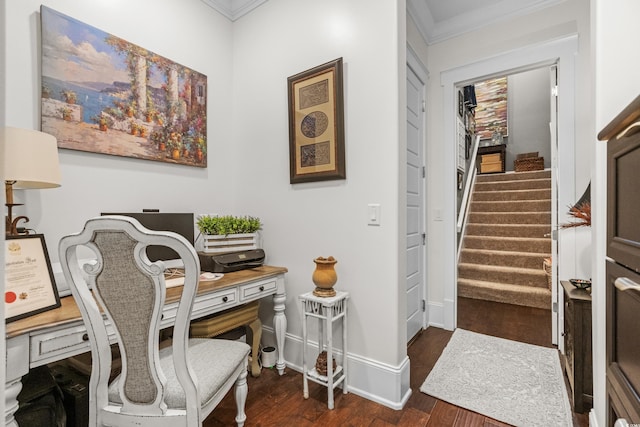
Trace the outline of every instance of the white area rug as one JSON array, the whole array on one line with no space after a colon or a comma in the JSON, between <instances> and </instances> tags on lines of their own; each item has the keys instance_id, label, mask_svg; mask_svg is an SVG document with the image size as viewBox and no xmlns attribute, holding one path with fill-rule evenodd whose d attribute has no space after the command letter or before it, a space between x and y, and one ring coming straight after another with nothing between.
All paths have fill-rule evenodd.
<instances>
[{"instance_id":1,"label":"white area rug","mask_svg":"<svg viewBox=\"0 0 640 427\"><path fill-rule=\"evenodd\" d=\"M572 414L565 386L557 350L488 336L460 329L456 329L451 339L422 386L420 390L425 393L447 402L479 413L500 421L521 427L538 426L556 426L567 427L572 426Z\"/></svg>"}]
</instances>

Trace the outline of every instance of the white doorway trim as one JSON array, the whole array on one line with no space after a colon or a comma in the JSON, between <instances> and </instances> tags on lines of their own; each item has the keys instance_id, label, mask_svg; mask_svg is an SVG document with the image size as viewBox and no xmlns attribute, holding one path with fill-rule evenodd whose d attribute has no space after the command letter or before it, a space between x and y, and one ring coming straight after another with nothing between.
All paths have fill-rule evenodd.
<instances>
[{"instance_id":1,"label":"white doorway trim","mask_svg":"<svg viewBox=\"0 0 640 427\"><path fill-rule=\"evenodd\" d=\"M428 76L428 71L411 47L407 44L407 76L413 74L418 81L419 99L422 105L418 106L419 115L413 119L412 124L417 125L418 131L415 137L419 139L419 146L415 146L414 157L409 156L411 135L408 130L406 134L407 140L407 189L413 188L416 192L417 197L410 197L408 189L407 194L407 228L409 229L412 222L415 226L415 221L410 221L410 210L409 203L415 208L417 203L417 213L414 218L417 222L417 233L414 228L411 236L407 235L407 291L406 295L407 313L407 341L411 341L416 334L426 328L428 316L426 277L428 264L427 247L425 243L427 222L426 215L426 161L425 157L426 149L426 122L427 118L426 109L426 87ZM410 98L408 93L407 98L407 126L409 129L410 115L409 110ZM419 164L411 166L410 157ZM409 278L409 271L410 267L415 274ZM413 287L409 290L409 283L413 281ZM406 87L409 89L409 80ZM410 249L410 244L415 245ZM416 255L412 259L411 254ZM414 170L417 165L418 171Z\"/></svg>"},{"instance_id":2,"label":"white doorway trim","mask_svg":"<svg viewBox=\"0 0 640 427\"><path fill-rule=\"evenodd\" d=\"M567 37L510 51L467 65L441 72L441 84L443 88L444 130L444 140L443 147L447 173L443 183L451 190L445 192L443 203L443 227L448 230L446 240L440 249L444 254L442 270L444 281L444 329L455 330L457 318L456 194L456 178L453 172L456 168L456 137L455 117L457 98L456 86L486 78L489 78L554 64L558 65L558 84L560 93L558 99L558 142L557 170L561 171L562 175L558 177L558 206L570 206L573 202L575 182L574 156L575 144L575 89L576 73L575 56L578 51L578 38L576 34ZM574 269L575 245L572 239L564 238L559 232L558 245L560 253L558 276L569 277Z\"/></svg>"}]
</instances>

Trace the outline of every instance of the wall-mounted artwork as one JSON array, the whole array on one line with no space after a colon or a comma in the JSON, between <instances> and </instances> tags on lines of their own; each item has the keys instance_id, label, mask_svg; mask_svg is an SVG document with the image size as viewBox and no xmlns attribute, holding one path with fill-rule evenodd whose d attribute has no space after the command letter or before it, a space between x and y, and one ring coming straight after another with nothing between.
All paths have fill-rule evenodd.
<instances>
[{"instance_id":1,"label":"wall-mounted artwork","mask_svg":"<svg viewBox=\"0 0 640 427\"><path fill-rule=\"evenodd\" d=\"M507 117L507 77L503 77L485 81L475 85L475 90L477 102L477 106L475 112L476 128L476 132L480 135L480 139L491 139L494 131L497 131L504 136L508 136Z\"/></svg>"},{"instance_id":2,"label":"wall-mounted artwork","mask_svg":"<svg viewBox=\"0 0 640 427\"><path fill-rule=\"evenodd\" d=\"M42 30L42 98L41 121L42 131L55 135L61 148L202 167L207 167L207 77L202 74L129 42L46 7L41 6Z\"/></svg>"},{"instance_id":3,"label":"wall-mounted artwork","mask_svg":"<svg viewBox=\"0 0 640 427\"><path fill-rule=\"evenodd\" d=\"M302 72L288 78L290 158L290 183L296 183L325 180L346 179L345 161L342 58L338 59Z\"/></svg>"}]
</instances>

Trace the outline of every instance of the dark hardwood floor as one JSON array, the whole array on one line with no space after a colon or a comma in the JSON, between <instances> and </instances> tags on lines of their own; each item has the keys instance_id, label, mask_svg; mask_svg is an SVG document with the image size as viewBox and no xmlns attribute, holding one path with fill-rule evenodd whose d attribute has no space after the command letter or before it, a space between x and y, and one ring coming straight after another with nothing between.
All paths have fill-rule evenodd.
<instances>
[{"instance_id":1,"label":"dark hardwood floor","mask_svg":"<svg viewBox=\"0 0 640 427\"><path fill-rule=\"evenodd\" d=\"M263 369L260 377L248 379L249 393L246 405L247 420L244 426L276 426L281 427L296 426L361 426L365 427L406 426L446 427L450 426L471 427L503 427L508 425L479 414L441 401L420 392L419 388L433 367L453 333L431 326L412 341L408 349L411 365L410 384L412 395L403 409L397 411L375 403L351 393L344 395L340 389L336 389L334 410L327 410L327 394L325 388L310 382L310 397L306 401L302 395L302 375L288 367L282 377L274 369ZM551 347L551 320L549 311L461 298L458 304L458 326L463 329L533 344ZM204 423L204 427L234 426L235 408L233 392L229 394ZM588 414L574 414L574 426L588 426Z\"/></svg>"}]
</instances>

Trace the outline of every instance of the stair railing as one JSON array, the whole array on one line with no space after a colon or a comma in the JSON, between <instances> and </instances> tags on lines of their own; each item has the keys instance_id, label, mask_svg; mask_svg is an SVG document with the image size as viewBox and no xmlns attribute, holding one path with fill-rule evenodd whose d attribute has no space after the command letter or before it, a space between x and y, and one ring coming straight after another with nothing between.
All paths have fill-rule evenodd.
<instances>
[{"instance_id":1,"label":"stair railing","mask_svg":"<svg viewBox=\"0 0 640 427\"><path fill-rule=\"evenodd\" d=\"M472 155L467 174L465 183L463 196L457 220L457 233L462 233L466 225L466 221L470 199L471 192L475 183L476 175L476 158L480 139L480 135L477 134L471 150ZM460 238L458 242L458 255L460 252L463 238Z\"/></svg>"}]
</instances>

